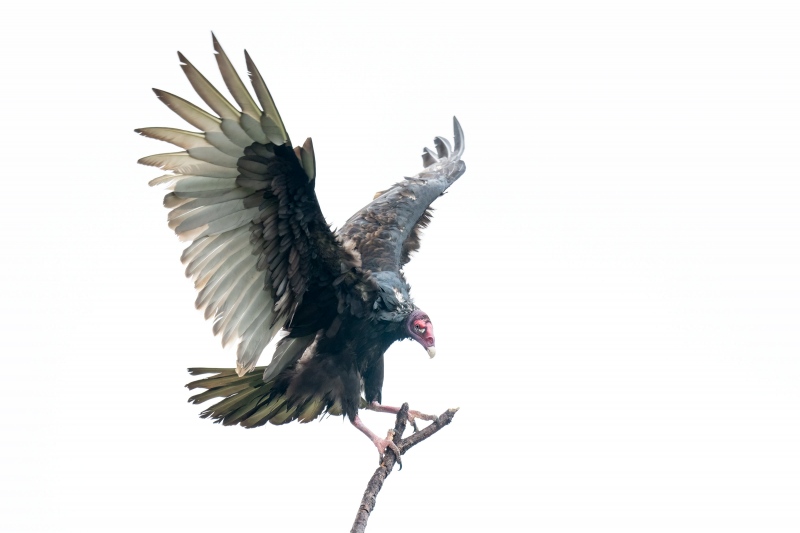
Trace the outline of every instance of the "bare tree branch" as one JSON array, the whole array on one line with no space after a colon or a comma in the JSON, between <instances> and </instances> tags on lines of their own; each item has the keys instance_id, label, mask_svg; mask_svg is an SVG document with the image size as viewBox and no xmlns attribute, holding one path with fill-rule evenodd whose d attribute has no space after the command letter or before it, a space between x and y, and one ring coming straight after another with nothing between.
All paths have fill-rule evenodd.
<instances>
[{"instance_id":1,"label":"bare tree branch","mask_svg":"<svg viewBox=\"0 0 800 533\"><path fill-rule=\"evenodd\" d=\"M374 508L377 496L382 487L385 480L391 472L398 459L390 448L387 448L382 462L369 481L360 505L352 528L350 533L364 533L369 516ZM448 409L429 425L420 431L414 433L405 439L401 438L407 424L409 405L404 403L397 415L392 441L398 446L401 455L404 455L407 450L428 438L450 423L458 409Z\"/></svg>"}]
</instances>

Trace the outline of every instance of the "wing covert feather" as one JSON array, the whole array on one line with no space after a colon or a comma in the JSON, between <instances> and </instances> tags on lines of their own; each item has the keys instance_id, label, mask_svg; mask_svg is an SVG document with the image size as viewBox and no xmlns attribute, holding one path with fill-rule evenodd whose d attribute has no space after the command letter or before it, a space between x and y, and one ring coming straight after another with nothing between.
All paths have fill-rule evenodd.
<instances>
[{"instance_id":1,"label":"wing covert feather","mask_svg":"<svg viewBox=\"0 0 800 533\"><path fill-rule=\"evenodd\" d=\"M436 152L425 147L422 157L424 166L423 171L396 184L387 190L376 194L374 200L359 211L340 229L339 234L347 245L352 246L361 254L362 268L377 272L388 271L399 272L403 265L409 261L410 255L418 249L422 230L430 223L432 215L431 203L437 198L465 172L467 166L461 159L464 148L463 131L455 116L453 120L454 136L454 148L442 136L435 139Z\"/></svg>"}]
</instances>

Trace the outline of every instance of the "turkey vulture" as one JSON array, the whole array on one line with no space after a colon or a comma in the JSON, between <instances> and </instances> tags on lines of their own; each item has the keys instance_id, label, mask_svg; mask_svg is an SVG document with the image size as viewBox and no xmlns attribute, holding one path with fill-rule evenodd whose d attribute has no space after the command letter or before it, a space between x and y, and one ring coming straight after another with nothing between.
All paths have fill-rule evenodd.
<instances>
[{"instance_id":1,"label":"turkey vulture","mask_svg":"<svg viewBox=\"0 0 800 533\"><path fill-rule=\"evenodd\" d=\"M139 134L176 145L185 151L147 156L138 161L170 172L151 181L150 185L166 184L171 191L164 198L169 224L182 241L191 242L180 257L199 292L195 306L214 319L213 332L222 336L222 343L238 342L236 369L191 368L191 375L213 374L188 384L189 389L206 389L189 400L194 403L222 398L200 414L225 425L260 426L266 423L308 422L325 413L347 416L351 423L371 439L382 456L388 446L400 457L393 443L372 433L358 417L359 407L396 414L398 408L380 405L385 351L396 341L413 338L433 357L436 349L432 320L413 303L402 269L419 246L420 235L431 219L430 204L465 172L463 131L454 117L454 148L445 138L435 138L436 150L424 149L423 171L384 190L335 232L326 224L315 194L315 158L311 139L294 148L265 83L246 51L246 64L258 104L242 82L215 37L211 37L222 78L239 108L232 104L179 52L182 70L213 115L172 94L154 88L159 99L199 132L160 127L136 129ZM262 352L279 331L283 332L268 366L255 366ZM409 416L431 419L415 410Z\"/></svg>"}]
</instances>

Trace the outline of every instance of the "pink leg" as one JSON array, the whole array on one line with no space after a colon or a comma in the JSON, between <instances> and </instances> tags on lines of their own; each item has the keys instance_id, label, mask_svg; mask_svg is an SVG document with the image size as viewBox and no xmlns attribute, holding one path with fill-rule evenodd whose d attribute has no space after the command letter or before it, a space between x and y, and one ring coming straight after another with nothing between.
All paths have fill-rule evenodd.
<instances>
[{"instance_id":1,"label":"pink leg","mask_svg":"<svg viewBox=\"0 0 800 533\"><path fill-rule=\"evenodd\" d=\"M391 439L394 435L394 430L390 428L386 439L382 439L372 432L363 422L357 414L355 418L351 423L369 438L377 448L379 452L379 461L382 461L386 448L390 448L394 453L398 464L402 469L401 457L400 450Z\"/></svg>"},{"instance_id":2,"label":"pink leg","mask_svg":"<svg viewBox=\"0 0 800 533\"><path fill-rule=\"evenodd\" d=\"M428 415L415 410L409 410L408 418L408 422L413 426L415 431L417 431L416 420L417 418L428 421L432 421L437 419L437 417L432 415ZM396 414L400 411L400 407L388 406L379 404L376 400L367 406L367 409L379 412Z\"/></svg>"}]
</instances>

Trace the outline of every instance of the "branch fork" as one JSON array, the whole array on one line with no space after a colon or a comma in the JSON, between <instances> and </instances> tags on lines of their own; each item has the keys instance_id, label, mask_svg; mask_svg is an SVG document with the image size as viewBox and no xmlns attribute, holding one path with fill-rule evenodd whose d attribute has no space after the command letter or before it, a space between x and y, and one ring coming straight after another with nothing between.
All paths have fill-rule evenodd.
<instances>
[{"instance_id":1,"label":"branch fork","mask_svg":"<svg viewBox=\"0 0 800 533\"><path fill-rule=\"evenodd\" d=\"M368 518L374 508L377 496L382 487L385 480L391 472L396 462L402 467L399 459L391 448L387 448L380 466L376 470L369 481L360 505L352 528L350 533L364 533ZM433 435L451 422L458 408L449 409L433 420L431 424L421 430L415 432L406 438L402 439L408 420L409 408L408 403L404 403L397 414L392 440L403 456L406 451Z\"/></svg>"}]
</instances>

